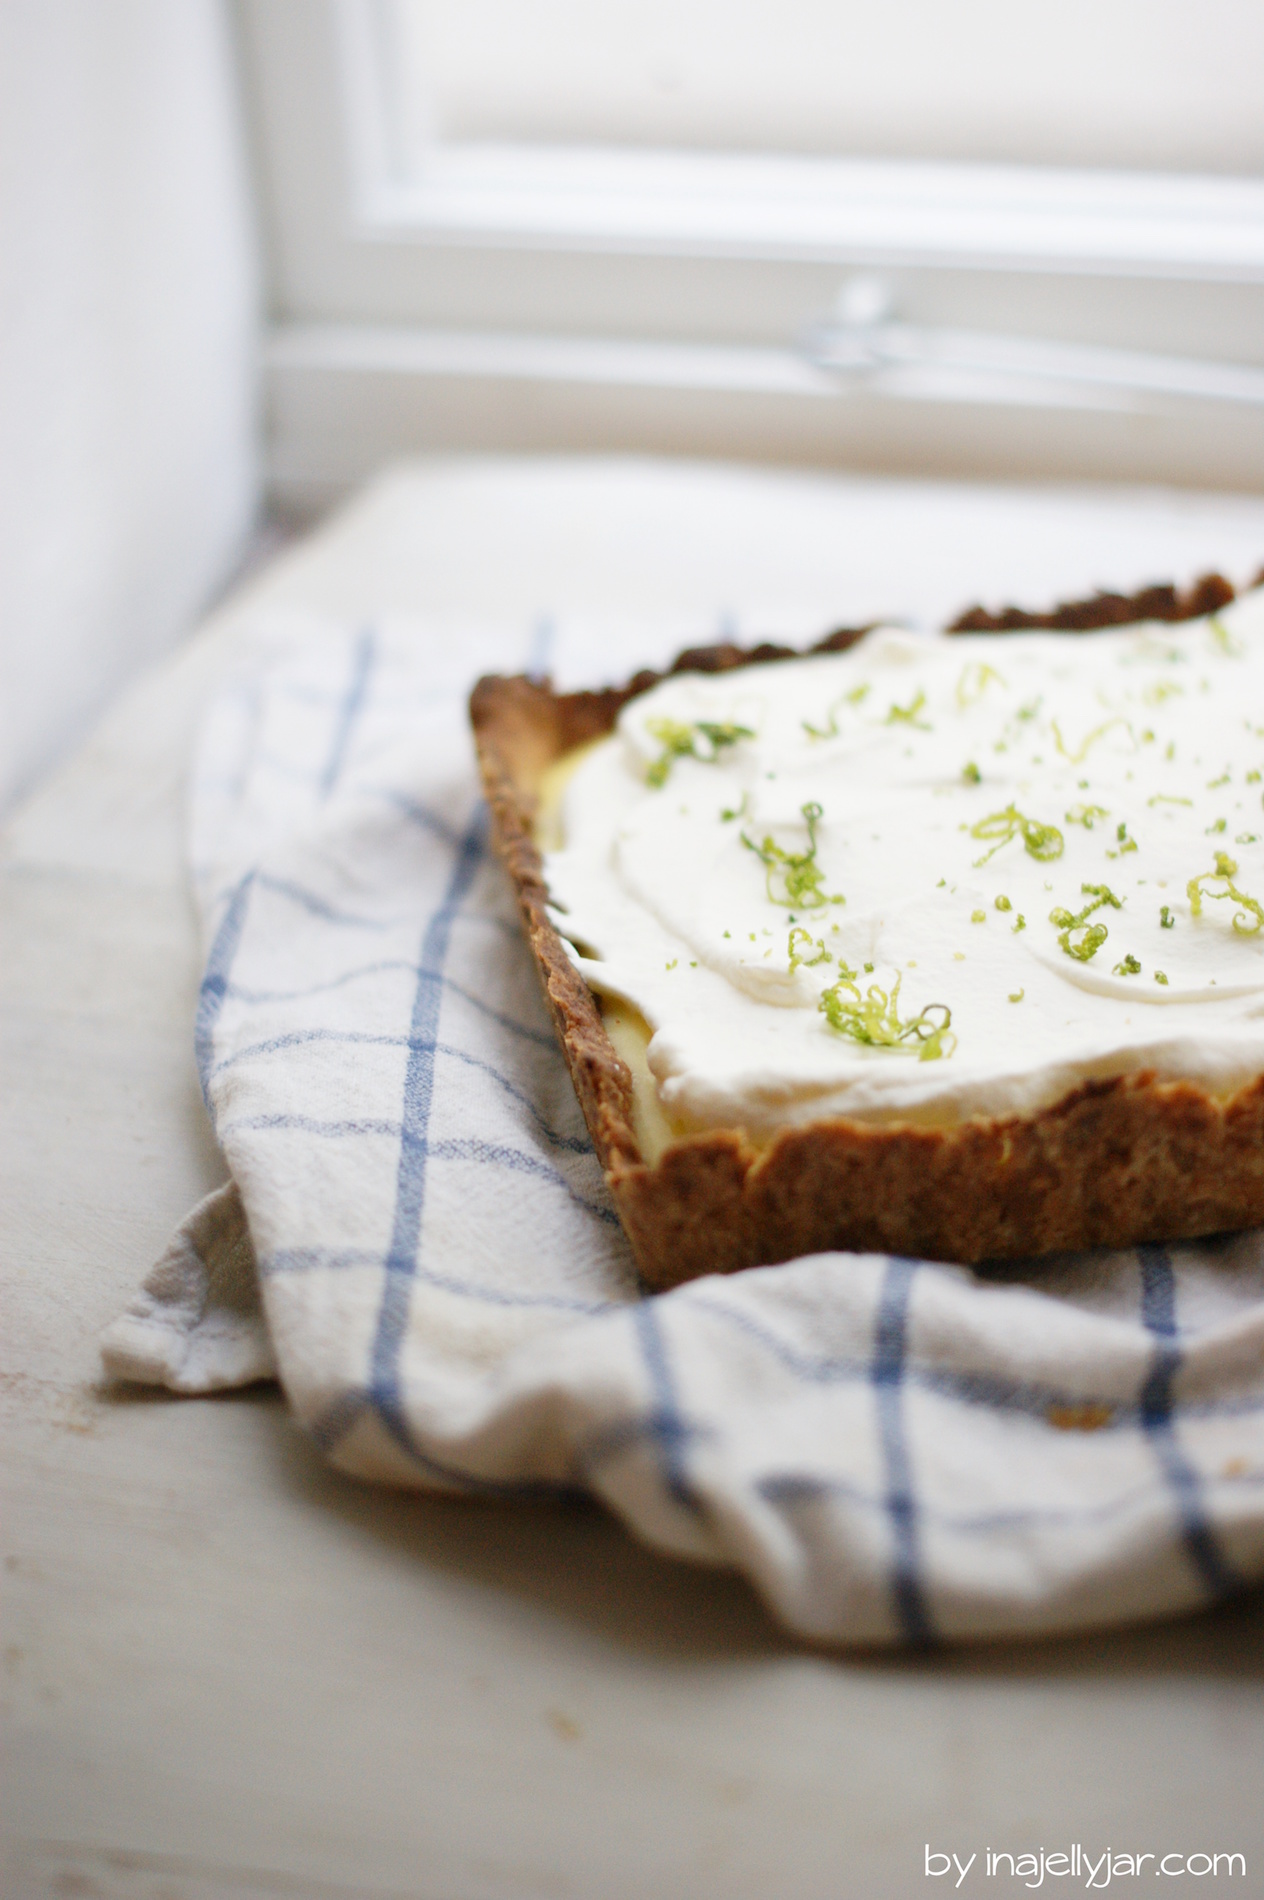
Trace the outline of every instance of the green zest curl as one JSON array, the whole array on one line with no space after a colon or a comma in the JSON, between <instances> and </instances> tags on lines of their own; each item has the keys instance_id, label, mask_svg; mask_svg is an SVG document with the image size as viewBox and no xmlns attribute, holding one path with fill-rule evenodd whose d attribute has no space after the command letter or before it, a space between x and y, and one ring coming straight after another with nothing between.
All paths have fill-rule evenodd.
<instances>
[{"instance_id":1,"label":"green zest curl","mask_svg":"<svg viewBox=\"0 0 1264 1900\"><path fill-rule=\"evenodd\" d=\"M906 708L892 702L885 723L890 726L901 722L921 730L933 730L929 724L918 717L926 705L925 691L919 690Z\"/></svg>"},{"instance_id":2,"label":"green zest curl","mask_svg":"<svg viewBox=\"0 0 1264 1900\"><path fill-rule=\"evenodd\" d=\"M1064 849L1063 834L1055 827L1026 817L1011 803L1002 811L992 814L977 822L971 829L971 835L980 841L996 840L991 849L975 862L975 868L979 868L1015 837L1021 835L1027 853L1039 862L1047 862L1060 858Z\"/></svg>"},{"instance_id":3,"label":"green zest curl","mask_svg":"<svg viewBox=\"0 0 1264 1900\"><path fill-rule=\"evenodd\" d=\"M1065 813L1065 822L1082 825L1086 830L1092 830L1097 819L1109 816L1108 810L1097 805L1077 804Z\"/></svg>"},{"instance_id":4,"label":"green zest curl","mask_svg":"<svg viewBox=\"0 0 1264 1900\"><path fill-rule=\"evenodd\" d=\"M740 835L743 844L758 856L766 867L766 884L769 900L789 908L818 909L827 904L843 904L846 900L842 894L828 894L821 889L825 871L816 862L816 825L824 813L819 803L807 802L800 808L808 833L808 850L801 853L787 852L768 834L759 845L743 831Z\"/></svg>"},{"instance_id":5,"label":"green zest curl","mask_svg":"<svg viewBox=\"0 0 1264 1900\"><path fill-rule=\"evenodd\" d=\"M837 714L842 705L847 704L858 706L870 692L869 682L862 682L843 695L830 706L828 714L828 723L819 729L806 720L801 721L803 729L810 739L817 740L832 739L839 736Z\"/></svg>"},{"instance_id":6,"label":"green zest curl","mask_svg":"<svg viewBox=\"0 0 1264 1900\"><path fill-rule=\"evenodd\" d=\"M722 751L756 735L750 728L732 723L695 722L691 725L664 718L647 721L647 731L663 748L661 755L649 767L646 775L649 785L660 788L666 783L676 757L691 756L704 763L715 764Z\"/></svg>"},{"instance_id":7,"label":"green zest curl","mask_svg":"<svg viewBox=\"0 0 1264 1900\"><path fill-rule=\"evenodd\" d=\"M1243 907L1232 919L1233 931L1245 935L1258 933L1264 924L1264 909L1258 901L1241 891L1233 881L1239 869L1237 862L1223 852L1215 852L1215 870L1193 878L1187 883L1187 893L1193 915L1201 915L1203 897L1217 900L1228 899ZM1218 884L1223 888L1215 889L1209 887Z\"/></svg>"},{"instance_id":8,"label":"green zest curl","mask_svg":"<svg viewBox=\"0 0 1264 1900\"><path fill-rule=\"evenodd\" d=\"M901 978L898 973L890 992L873 983L862 996L856 980L856 972L844 965L838 981L822 994L818 1006L834 1030L862 1044L890 1049L894 1053L916 1055L922 1062L952 1055L957 1041L951 1030L951 1010L944 1004L930 1004L913 1017L901 1019L898 1008Z\"/></svg>"},{"instance_id":9,"label":"green zest curl","mask_svg":"<svg viewBox=\"0 0 1264 1900\"><path fill-rule=\"evenodd\" d=\"M1107 905L1117 909L1122 908L1122 903L1106 886L1083 883L1080 891L1091 899L1076 915L1061 906L1051 911L1049 920L1059 929L1058 941L1063 951L1074 960L1088 963L1110 934L1102 923L1090 924L1087 919L1096 911ZM1076 942L1071 940L1075 932L1083 932Z\"/></svg>"},{"instance_id":10,"label":"green zest curl","mask_svg":"<svg viewBox=\"0 0 1264 1900\"><path fill-rule=\"evenodd\" d=\"M834 961L821 939L814 939L808 931L801 926L790 931L788 942L789 971L792 976L799 967L811 967ZM808 955L807 950L814 947L817 954Z\"/></svg>"},{"instance_id":11,"label":"green zest curl","mask_svg":"<svg viewBox=\"0 0 1264 1900\"><path fill-rule=\"evenodd\" d=\"M978 701L992 682L1004 687L1006 683L1002 676L990 665L985 662L973 662L965 666L958 680L955 691L956 703L960 709L964 710Z\"/></svg>"},{"instance_id":12,"label":"green zest curl","mask_svg":"<svg viewBox=\"0 0 1264 1900\"><path fill-rule=\"evenodd\" d=\"M1067 747L1056 718L1050 723L1058 752L1072 764L1082 764L1094 744L1117 726L1124 725L1131 729L1129 722L1120 715L1102 723L1092 730L1084 739L1078 749L1073 752Z\"/></svg>"},{"instance_id":13,"label":"green zest curl","mask_svg":"<svg viewBox=\"0 0 1264 1900\"><path fill-rule=\"evenodd\" d=\"M1242 644L1235 638L1217 615L1211 615L1208 623L1210 632L1221 652L1227 657L1240 657L1244 651Z\"/></svg>"}]
</instances>

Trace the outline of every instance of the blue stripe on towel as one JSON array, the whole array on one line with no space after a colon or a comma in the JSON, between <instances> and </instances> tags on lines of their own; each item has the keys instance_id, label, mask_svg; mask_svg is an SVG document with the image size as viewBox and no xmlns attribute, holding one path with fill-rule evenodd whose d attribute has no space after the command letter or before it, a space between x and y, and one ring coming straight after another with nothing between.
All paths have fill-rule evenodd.
<instances>
[{"instance_id":1,"label":"blue stripe on towel","mask_svg":"<svg viewBox=\"0 0 1264 1900\"><path fill-rule=\"evenodd\" d=\"M547 1181L561 1187L571 1201L596 1220L617 1227L619 1218L611 1207L585 1199L560 1169L527 1152L476 1138L449 1138L424 1144L426 1158L493 1167ZM225 1141L236 1132L297 1132L335 1141L353 1137L374 1137L399 1141L405 1151L411 1146L408 1125L381 1118L321 1118L298 1113L271 1111L241 1118L226 1125L221 1132Z\"/></svg>"},{"instance_id":2,"label":"blue stripe on towel","mask_svg":"<svg viewBox=\"0 0 1264 1900\"><path fill-rule=\"evenodd\" d=\"M409 958L379 959L354 966L335 977L296 988L276 989L256 989L233 983L226 986L226 994L249 1004L298 1001L340 989L348 983L389 970L408 972L416 979L420 973L418 965ZM520 1037L554 1053L557 1047L555 1035L522 1023L495 1008L448 976L436 977L431 972L426 979L437 983L472 1006L481 1014Z\"/></svg>"},{"instance_id":3,"label":"blue stripe on towel","mask_svg":"<svg viewBox=\"0 0 1264 1900\"><path fill-rule=\"evenodd\" d=\"M256 873L250 871L242 878L233 891L213 941L199 993L195 1030L195 1053L202 1094L214 1128L216 1114L209 1090L214 1048L214 1033L229 987L229 977L240 943Z\"/></svg>"},{"instance_id":4,"label":"blue stripe on towel","mask_svg":"<svg viewBox=\"0 0 1264 1900\"><path fill-rule=\"evenodd\" d=\"M903 1414L902 1388L905 1374L909 1299L917 1262L893 1257L887 1262L876 1317L872 1376L886 1480L885 1501L893 1539L892 1594L897 1620L907 1642L923 1647L935 1639L920 1573L917 1509Z\"/></svg>"},{"instance_id":5,"label":"blue stripe on towel","mask_svg":"<svg viewBox=\"0 0 1264 1900\"><path fill-rule=\"evenodd\" d=\"M321 799L327 799L335 787L343 769L352 732L366 700L370 678L376 656L375 638L372 629L361 631L355 644L350 682L338 708L330 750L320 780Z\"/></svg>"},{"instance_id":6,"label":"blue stripe on towel","mask_svg":"<svg viewBox=\"0 0 1264 1900\"><path fill-rule=\"evenodd\" d=\"M643 1423L659 1454L667 1490L678 1503L693 1511L698 1509L697 1500L686 1471L685 1450L694 1433L680 1411L662 1329L653 1299L641 1301L633 1310L632 1316L653 1394L653 1407Z\"/></svg>"},{"instance_id":7,"label":"blue stripe on towel","mask_svg":"<svg viewBox=\"0 0 1264 1900\"><path fill-rule=\"evenodd\" d=\"M534 624L531 637L531 647L525 670L529 678L542 682L549 676L556 637L556 624L552 616L546 614L539 617Z\"/></svg>"},{"instance_id":8,"label":"blue stripe on towel","mask_svg":"<svg viewBox=\"0 0 1264 1900\"><path fill-rule=\"evenodd\" d=\"M410 821L437 838L454 851L461 848L461 832L440 814L411 796L392 788L386 790L382 795L391 805Z\"/></svg>"},{"instance_id":9,"label":"blue stripe on towel","mask_svg":"<svg viewBox=\"0 0 1264 1900\"><path fill-rule=\"evenodd\" d=\"M967 1370L945 1365L905 1365L904 1383L947 1400L997 1411L1019 1413L1044 1422L1053 1407L1083 1405L1087 1395L979 1370ZM872 1361L856 1354L844 1356L812 1354L780 1336L766 1323L716 1294L690 1289L683 1297L694 1310L702 1311L747 1337L797 1379L824 1386L867 1382L872 1379ZM1099 1401L1111 1418L1101 1429L1110 1430L1137 1423L1137 1408L1104 1397Z\"/></svg>"},{"instance_id":10,"label":"blue stripe on towel","mask_svg":"<svg viewBox=\"0 0 1264 1900\"><path fill-rule=\"evenodd\" d=\"M387 930L409 921L407 913L384 918L374 917L347 911L333 905L318 894L290 880L282 879L269 874L259 873L256 880L259 886L271 893L287 899L321 920L353 928L372 930Z\"/></svg>"},{"instance_id":11,"label":"blue stripe on towel","mask_svg":"<svg viewBox=\"0 0 1264 1900\"><path fill-rule=\"evenodd\" d=\"M1077 1506L1001 1506L982 1512L945 1509L923 1501L919 1505L918 1518L954 1534L988 1536L1058 1526L1100 1525L1122 1520L1133 1524L1154 1498L1153 1480L1148 1479L1123 1489L1107 1500ZM852 1480L815 1473L774 1472L757 1479L755 1489L772 1505L788 1508L816 1505L836 1497L873 1513L888 1513L888 1493L877 1494ZM1264 1472L1245 1473L1233 1481L1244 1486L1264 1486Z\"/></svg>"},{"instance_id":12,"label":"blue stripe on towel","mask_svg":"<svg viewBox=\"0 0 1264 1900\"><path fill-rule=\"evenodd\" d=\"M428 979L441 976L459 906L469 892L483 855L487 826L486 808L480 802L462 840L442 902L425 929L410 1026L410 1050L404 1082L403 1122L392 1233L385 1263L385 1280L372 1352L370 1382L373 1402L389 1431L407 1451L416 1454L400 1398L399 1359L407 1321L424 1209L429 1128L434 1095L435 1049L442 994L440 983Z\"/></svg>"},{"instance_id":13,"label":"blue stripe on towel","mask_svg":"<svg viewBox=\"0 0 1264 1900\"><path fill-rule=\"evenodd\" d=\"M399 1048L414 1048L408 1036L321 1027L310 1027L286 1032L243 1046L214 1065L212 1074L217 1075L248 1059L271 1055L298 1047L323 1044ZM529 1113L539 1130L552 1146L577 1154L592 1154L592 1144L586 1137L568 1136L552 1128L528 1094L494 1064L453 1044L437 1042L433 1046L434 1052L486 1074ZM281 1125L280 1120L261 1124L256 1121L249 1125ZM382 1122L381 1127L398 1126Z\"/></svg>"},{"instance_id":14,"label":"blue stripe on towel","mask_svg":"<svg viewBox=\"0 0 1264 1900\"><path fill-rule=\"evenodd\" d=\"M413 1276L416 1281L462 1298L517 1310L543 1309L588 1316L621 1310L627 1301L582 1298L561 1293L525 1292L496 1287L442 1273L418 1263ZM381 1254L371 1249L309 1247L282 1249L261 1258L257 1266L261 1280L285 1274L365 1268L381 1269Z\"/></svg>"},{"instance_id":15,"label":"blue stripe on towel","mask_svg":"<svg viewBox=\"0 0 1264 1900\"><path fill-rule=\"evenodd\" d=\"M1151 1368L1140 1397L1141 1424L1149 1438L1173 1498L1188 1558L1212 1600L1220 1600L1242 1586L1219 1547L1207 1513L1200 1475L1180 1444L1174 1428L1174 1381L1183 1358L1177 1340L1175 1276L1167 1249L1151 1244L1139 1248L1143 1321L1156 1342Z\"/></svg>"}]
</instances>

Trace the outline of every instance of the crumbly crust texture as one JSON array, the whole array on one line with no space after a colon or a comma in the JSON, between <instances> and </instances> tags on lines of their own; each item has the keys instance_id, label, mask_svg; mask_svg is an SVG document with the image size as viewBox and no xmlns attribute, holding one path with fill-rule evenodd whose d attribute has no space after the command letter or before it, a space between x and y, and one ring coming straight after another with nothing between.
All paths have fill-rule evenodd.
<instances>
[{"instance_id":1,"label":"crumbly crust texture","mask_svg":"<svg viewBox=\"0 0 1264 1900\"><path fill-rule=\"evenodd\" d=\"M664 676L645 670L621 688L564 695L531 678L484 677L473 690L470 709L496 848L513 884L545 996L599 1160L645 1281L654 1288L824 1250L878 1251L970 1263L1074 1249L1177 1239L1264 1223L1264 1076L1223 1101L1191 1083L1163 1081L1150 1072L1085 1084L1034 1116L974 1117L942 1130L891 1123L880 1128L835 1117L785 1131L758 1150L734 1130L712 1131L677 1140L649 1167L632 1132L632 1078L605 1030L598 1001L580 976L548 915L548 893L533 833L541 776L566 751L610 732L623 705ZM1150 620L1178 621L1206 615L1234 598L1229 583L1211 574L1185 592L1157 586L1131 596L1104 594L1039 614L971 608L950 630L1014 635L1035 628L1080 632ZM682 652L669 671L717 671L797 657L797 649L766 643L748 650L722 644ZM810 651L842 651L867 629L837 630Z\"/></svg>"}]
</instances>

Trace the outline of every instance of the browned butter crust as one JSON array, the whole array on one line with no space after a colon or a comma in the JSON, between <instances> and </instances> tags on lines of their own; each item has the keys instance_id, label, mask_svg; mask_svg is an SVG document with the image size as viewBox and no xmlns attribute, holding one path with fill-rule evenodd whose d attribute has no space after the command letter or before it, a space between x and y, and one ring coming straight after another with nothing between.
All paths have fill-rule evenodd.
<instances>
[{"instance_id":1,"label":"browned butter crust","mask_svg":"<svg viewBox=\"0 0 1264 1900\"><path fill-rule=\"evenodd\" d=\"M1035 1116L972 1117L942 1130L896 1123L874 1126L836 1117L785 1130L759 1150L738 1130L713 1131L677 1140L649 1167L632 1130L632 1078L605 1031L598 1001L579 975L547 913L548 895L533 831L542 772L573 747L611 731L622 705L664 677L647 670L620 689L564 694L529 678L483 678L471 694L471 715L496 848L512 880L546 998L594 1145L644 1279L653 1287L825 1250L872 1250L964 1262L1190 1237L1264 1222L1264 1076L1223 1101L1191 1083L1162 1081L1150 1072L1084 1084ZM1158 586L1132 596L1104 594L1041 614L971 609L950 630L1012 634L1032 627L1082 631L1149 620L1177 621L1205 615L1234 598L1230 584L1213 574L1184 593ZM669 669L714 672L797 656L788 646L718 646L688 650ZM843 629L810 650L839 652L865 629Z\"/></svg>"}]
</instances>

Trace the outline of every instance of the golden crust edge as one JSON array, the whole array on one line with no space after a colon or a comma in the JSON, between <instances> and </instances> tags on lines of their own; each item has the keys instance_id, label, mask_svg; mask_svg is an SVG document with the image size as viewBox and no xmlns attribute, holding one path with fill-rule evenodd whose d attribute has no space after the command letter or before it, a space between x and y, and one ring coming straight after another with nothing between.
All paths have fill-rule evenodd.
<instances>
[{"instance_id":1,"label":"golden crust edge","mask_svg":"<svg viewBox=\"0 0 1264 1900\"><path fill-rule=\"evenodd\" d=\"M1085 1083L1036 1115L970 1119L945 1130L893 1124L878 1128L833 1117L783 1131L758 1151L733 1129L684 1137L647 1166L632 1128L630 1074L606 1033L596 998L580 976L549 917L542 861L532 833L542 772L571 748L610 731L622 706L664 676L644 671L620 688L558 695L547 681L493 676L478 681L469 708L496 851L510 877L550 1014L600 1163L644 1280L653 1287L834 1249L893 1253L966 1262L1189 1238L1264 1221L1264 1076L1221 1101L1192 1083L1163 1081L1150 1072ZM1182 594L1169 587L1072 603L1045 614L971 609L949 631L1007 633L1050 627L1070 631L1203 616L1235 597L1224 578L1211 574ZM686 650L669 670L714 672L798 656L790 647L765 645L745 650L727 644ZM810 651L842 651L866 629L840 629Z\"/></svg>"}]
</instances>

